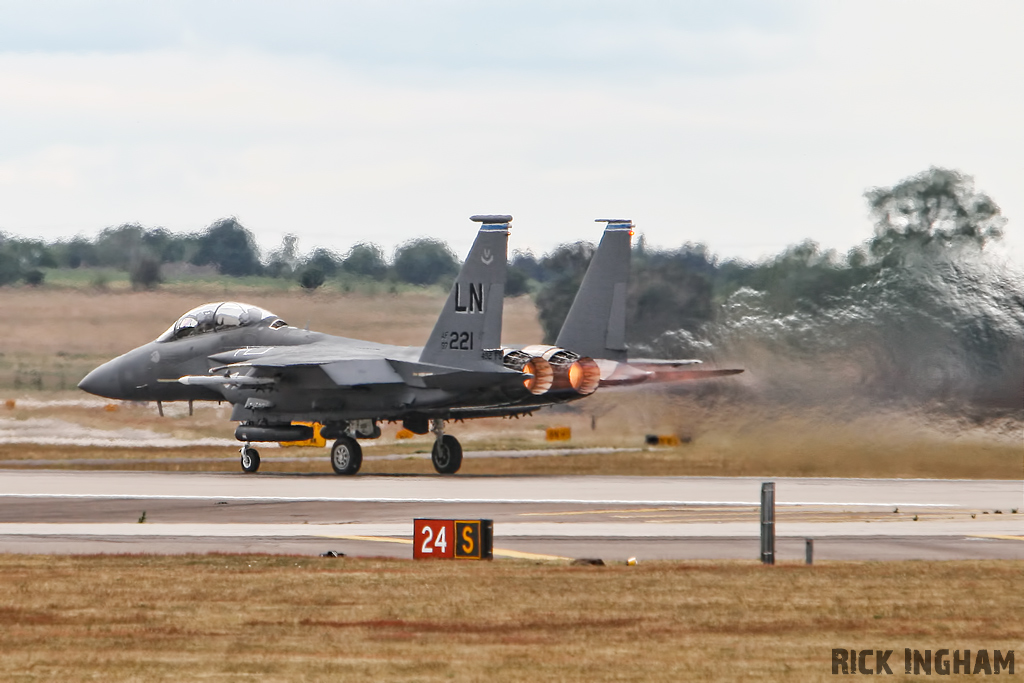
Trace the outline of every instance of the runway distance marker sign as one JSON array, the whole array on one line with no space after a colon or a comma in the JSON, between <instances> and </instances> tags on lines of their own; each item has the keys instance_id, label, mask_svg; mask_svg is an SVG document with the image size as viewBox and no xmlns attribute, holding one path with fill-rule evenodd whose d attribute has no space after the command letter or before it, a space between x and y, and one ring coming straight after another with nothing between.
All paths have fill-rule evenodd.
<instances>
[{"instance_id":1,"label":"runway distance marker sign","mask_svg":"<svg viewBox=\"0 0 1024 683\"><path fill-rule=\"evenodd\" d=\"M414 559L493 559L493 520L454 520L432 519L414 519L413 552Z\"/></svg>"}]
</instances>

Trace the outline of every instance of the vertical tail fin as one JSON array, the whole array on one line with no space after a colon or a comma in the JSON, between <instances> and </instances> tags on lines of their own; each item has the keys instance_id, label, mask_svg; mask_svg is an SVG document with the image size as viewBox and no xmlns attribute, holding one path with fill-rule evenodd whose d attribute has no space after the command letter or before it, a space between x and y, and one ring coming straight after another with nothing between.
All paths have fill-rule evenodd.
<instances>
[{"instance_id":1,"label":"vertical tail fin","mask_svg":"<svg viewBox=\"0 0 1024 683\"><path fill-rule=\"evenodd\" d=\"M591 358L624 361L627 357L625 338L626 304L631 254L630 250L633 225L630 220L598 219L607 224L600 244L590 264L556 341L555 345Z\"/></svg>"},{"instance_id":2,"label":"vertical tail fin","mask_svg":"<svg viewBox=\"0 0 1024 683\"><path fill-rule=\"evenodd\" d=\"M507 245L512 215L475 215L470 219L482 224L476 239L460 271L436 324L420 356L421 362L465 369L493 370L495 365L501 366L502 355L500 345L507 260Z\"/></svg>"}]
</instances>

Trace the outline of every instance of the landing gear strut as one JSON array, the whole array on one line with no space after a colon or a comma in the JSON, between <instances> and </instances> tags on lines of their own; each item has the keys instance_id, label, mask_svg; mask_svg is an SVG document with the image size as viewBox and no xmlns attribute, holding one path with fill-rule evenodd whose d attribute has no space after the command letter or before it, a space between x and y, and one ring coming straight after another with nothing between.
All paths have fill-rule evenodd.
<instances>
[{"instance_id":1,"label":"landing gear strut","mask_svg":"<svg viewBox=\"0 0 1024 683\"><path fill-rule=\"evenodd\" d=\"M460 469L462 461L462 446L454 436L444 434L444 419L433 419L431 431L435 434L435 441L432 451L432 463L436 471L441 474L454 474Z\"/></svg>"},{"instance_id":2,"label":"landing gear strut","mask_svg":"<svg viewBox=\"0 0 1024 683\"><path fill-rule=\"evenodd\" d=\"M361 467L362 457L361 447L355 439L347 435L343 435L336 440L331 449L331 464L335 473L339 475L355 475Z\"/></svg>"},{"instance_id":3,"label":"landing gear strut","mask_svg":"<svg viewBox=\"0 0 1024 683\"><path fill-rule=\"evenodd\" d=\"M241 455L240 460L242 470L247 473L254 473L258 471L260 464L260 459L259 452L247 442L241 447L240 451Z\"/></svg>"}]
</instances>

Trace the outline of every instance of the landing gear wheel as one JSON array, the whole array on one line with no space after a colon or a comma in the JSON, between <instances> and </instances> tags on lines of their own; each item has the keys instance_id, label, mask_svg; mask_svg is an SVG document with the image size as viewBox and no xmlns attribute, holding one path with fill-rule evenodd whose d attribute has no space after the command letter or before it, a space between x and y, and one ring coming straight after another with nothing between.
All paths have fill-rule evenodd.
<instances>
[{"instance_id":1,"label":"landing gear wheel","mask_svg":"<svg viewBox=\"0 0 1024 683\"><path fill-rule=\"evenodd\" d=\"M260 457L258 452L256 449L249 447L244 447L241 451L241 457L240 459L242 470L247 473L253 473L257 472L260 466Z\"/></svg>"},{"instance_id":2,"label":"landing gear wheel","mask_svg":"<svg viewBox=\"0 0 1024 683\"><path fill-rule=\"evenodd\" d=\"M439 439L435 440L432 452L432 463L436 471L441 474L454 474L460 469L463 455L461 445L455 437L450 435L444 435Z\"/></svg>"},{"instance_id":3,"label":"landing gear wheel","mask_svg":"<svg viewBox=\"0 0 1024 683\"><path fill-rule=\"evenodd\" d=\"M361 445L354 439L347 436L342 436L337 439L331 449L331 464L335 473L339 475L355 475L361 467L362 457Z\"/></svg>"}]
</instances>

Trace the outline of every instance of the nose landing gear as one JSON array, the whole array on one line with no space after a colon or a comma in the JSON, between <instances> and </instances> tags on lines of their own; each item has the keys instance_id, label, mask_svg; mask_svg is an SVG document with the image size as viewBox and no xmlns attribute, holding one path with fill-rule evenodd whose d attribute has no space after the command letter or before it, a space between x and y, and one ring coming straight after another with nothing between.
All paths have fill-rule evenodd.
<instances>
[{"instance_id":1,"label":"nose landing gear","mask_svg":"<svg viewBox=\"0 0 1024 683\"><path fill-rule=\"evenodd\" d=\"M247 473L254 473L258 471L260 464L260 459L259 452L247 442L241 447L240 451L241 455L240 460L242 470Z\"/></svg>"}]
</instances>

